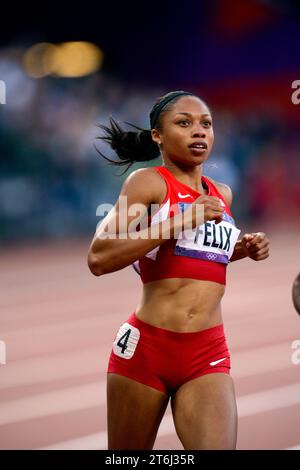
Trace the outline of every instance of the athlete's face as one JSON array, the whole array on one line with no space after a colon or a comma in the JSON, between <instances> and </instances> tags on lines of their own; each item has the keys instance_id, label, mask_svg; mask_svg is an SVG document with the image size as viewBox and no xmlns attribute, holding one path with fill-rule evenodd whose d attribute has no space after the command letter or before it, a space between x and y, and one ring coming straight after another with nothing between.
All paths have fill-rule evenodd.
<instances>
[{"instance_id":1,"label":"athlete's face","mask_svg":"<svg viewBox=\"0 0 300 470\"><path fill-rule=\"evenodd\" d=\"M196 165L204 162L208 157L212 147L214 139L211 114L205 103L196 97L190 96L184 96L174 103L170 110L163 115L162 120L162 131L152 130L152 135L153 139L160 144L163 154L170 159L174 161Z\"/></svg>"}]
</instances>

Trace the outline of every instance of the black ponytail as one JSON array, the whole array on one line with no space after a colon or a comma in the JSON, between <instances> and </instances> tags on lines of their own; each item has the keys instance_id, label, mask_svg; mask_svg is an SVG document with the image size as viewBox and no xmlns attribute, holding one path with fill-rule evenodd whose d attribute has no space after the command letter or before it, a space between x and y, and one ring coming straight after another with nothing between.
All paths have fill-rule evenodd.
<instances>
[{"instance_id":1,"label":"black ponytail","mask_svg":"<svg viewBox=\"0 0 300 470\"><path fill-rule=\"evenodd\" d=\"M136 162L149 161L160 156L160 150L157 144L152 139L150 130L147 130L126 122L125 123L138 130L138 132L130 131L123 131L119 124L111 117L110 120L110 126L100 125L102 124L96 125L107 134L96 138L104 141L109 144L119 157L120 161L112 160L107 157L95 146L96 151L106 160L111 164L119 166L128 165L123 174L129 169L132 164Z\"/></svg>"}]
</instances>

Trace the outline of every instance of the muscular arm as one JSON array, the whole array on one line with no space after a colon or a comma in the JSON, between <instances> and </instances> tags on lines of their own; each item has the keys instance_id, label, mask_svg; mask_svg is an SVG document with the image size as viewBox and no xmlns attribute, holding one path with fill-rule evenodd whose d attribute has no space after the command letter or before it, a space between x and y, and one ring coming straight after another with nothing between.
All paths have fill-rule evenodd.
<instances>
[{"instance_id":1,"label":"muscular arm","mask_svg":"<svg viewBox=\"0 0 300 470\"><path fill-rule=\"evenodd\" d=\"M151 238L150 226L139 231L131 230L127 228L138 216L140 220L147 215L147 209L151 203L156 203L160 202L164 184L159 175L154 174L153 170L144 168L136 171L129 175L122 187L118 201L98 227L90 247L88 255L88 265L92 273L97 276L122 269L143 256L154 248L164 243L168 238L173 237L182 230L182 219L181 215L165 220L157 225L156 238ZM144 210L141 206L138 213L130 213L129 209L134 204L143 204ZM120 196L126 196L127 208L121 201ZM125 231L119 222L122 217L125 222Z\"/></svg>"}]
</instances>

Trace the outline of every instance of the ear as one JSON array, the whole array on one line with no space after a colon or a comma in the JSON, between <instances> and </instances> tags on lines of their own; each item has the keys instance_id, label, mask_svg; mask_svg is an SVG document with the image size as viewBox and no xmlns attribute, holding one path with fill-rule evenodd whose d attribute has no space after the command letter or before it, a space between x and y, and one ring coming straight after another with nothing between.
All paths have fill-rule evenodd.
<instances>
[{"instance_id":1,"label":"ear","mask_svg":"<svg viewBox=\"0 0 300 470\"><path fill-rule=\"evenodd\" d=\"M154 142L155 142L159 145L161 145L162 142L161 137L159 131L155 130L157 129L152 129L151 131L151 135Z\"/></svg>"}]
</instances>

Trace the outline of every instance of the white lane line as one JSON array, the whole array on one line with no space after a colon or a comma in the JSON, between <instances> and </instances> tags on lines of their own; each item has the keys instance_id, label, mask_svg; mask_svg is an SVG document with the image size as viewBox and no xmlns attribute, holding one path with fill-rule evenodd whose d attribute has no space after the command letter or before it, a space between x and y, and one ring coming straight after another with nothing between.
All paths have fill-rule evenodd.
<instances>
[{"instance_id":1,"label":"white lane line","mask_svg":"<svg viewBox=\"0 0 300 470\"><path fill-rule=\"evenodd\" d=\"M80 438L74 439L41 448L37 450L100 450L107 449L107 432L103 432L87 435ZM173 422L173 418L171 414L167 414L169 415L165 415L159 429L157 437L164 436L175 433L175 430Z\"/></svg>"},{"instance_id":2,"label":"white lane line","mask_svg":"<svg viewBox=\"0 0 300 470\"><path fill-rule=\"evenodd\" d=\"M4 405L0 408L1 424L8 422L17 422L39 416L47 416L53 413L77 410L105 403L105 397L97 383L91 385L49 394L45 394L39 399L35 397L23 400L18 400L18 406L13 402L10 403L10 407ZM238 414L240 418L300 404L300 384L298 383L243 396L237 398ZM171 413L164 417L159 430L158 435L166 435L174 433L174 427ZM106 432L102 432L91 438L92 445L98 439L98 444L99 448L105 448L106 442ZM76 440L75 445L80 445L81 439L85 439L84 446L88 445L89 436L85 436ZM55 444L63 449L68 445L72 445L73 440ZM26 407L25 400L31 400L31 409ZM49 399L52 394L52 400Z\"/></svg>"},{"instance_id":3,"label":"white lane line","mask_svg":"<svg viewBox=\"0 0 300 470\"><path fill-rule=\"evenodd\" d=\"M240 418L290 406L300 404L300 384L293 384L287 386L247 395L237 398L238 414ZM95 434L87 435L77 439L69 440L41 448L43 450L98 450L107 448L107 437L106 432L101 432ZM172 416L169 412L163 419L158 432L158 437L175 434L175 430ZM299 450L300 446L296 446L288 449Z\"/></svg>"},{"instance_id":4,"label":"white lane line","mask_svg":"<svg viewBox=\"0 0 300 470\"><path fill-rule=\"evenodd\" d=\"M79 386L65 388L61 390L38 394L23 398L4 402L0 406L0 425L28 420L53 414L61 413L105 405L106 401L106 381L99 381L88 384ZM300 383L298 383L239 397L237 400L239 416L241 417L276 409L295 405L300 403Z\"/></svg>"},{"instance_id":5,"label":"white lane line","mask_svg":"<svg viewBox=\"0 0 300 470\"><path fill-rule=\"evenodd\" d=\"M66 388L62 390L35 395L28 397L7 402L0 405L0 425L15 423L37 418L50 416L54 414L80 410L86 408L102 406L106 403L105 387L105 382L95 382L90 384L70 388Z\"/></svg>"},{"instance_id":6,"label":"white lane line","mask_svg":"<svg viewBox=\"0 0 300 470\"><path fill-rule=\"evenodd\" d=\"M300 404L300 383L297 383L277 388L274 388L256 393L243 396L237 398L238 416L243 417L266 412Z\"/></svg>"},{"instance_id":7,"label":"white lane line","mask_svg":"<svg viewBox=\"0 0 300 470\"><path fill-rule=\"evenodd\" d=\"M35 382L44 383L70 378L83 377L92 374L104 374L103 360L107 361L111 349L111 345L107 345L106 349L100 345L96 347L83 348L64 352L57 354L50 353L45 356L38 357L38 356L11 362L5 367L1 368L1 376L0 389L25 385L34 385ZM236 353L232 352L232 372L233 379L257 375L259 374L289 369L294 367L290 359L291 355L291 343L286 341L281 343L243 351Z\"/></svg>"},{"instance_id":8,"label":"white lane line","mask_svg":"<svg viewBox=\"0 0 300 470\"><path fill-rule=\"evenodd\" d=\"M89 313L89 309L84 305L84 311L82 307L83 313L87 312L84 318L80 318L54 323L32 325L8 331L1 330L1 337L3 337L7 343L19 342L19 344L22 340L24 345L26 339L30 336L36 337L56 334L64 334L65 330L88 329L97 327L99 330L107 329L109 337L109 328L113 333L113 327L111 327L112 321L112 314L102 314L100 317L99 313Z\"/></svg>"},{"instance_id":9,"label":"white lane line","mask_svg":"<svg viewBox=\"0 0 300 470\"><path fill-rule=\"evenodd\" d=\"M43 383L49 383L70 378L83 377L93 374L97 374L102 375L105 370L103 363L108 361L108 352L110 352L111 346L106 351L100 344L99 347L91 347L78 349L70 351L65 351L59 354L52 353L46 356L36 357L10 362L9 357L6 366L1 368L1 375L0 390L5 388L16 387L20 387L24 385L31 385Z\"/></svg>"},{"instance_id":10,"label":"white lane line","mask_svg":"<svg viewBox=\"0 0 300 470\"><path fill-rule=\"evenodd\" d=\"M102 450L107 448L107 437L106 432L100 432L102 433L97 433L84 436L83 437L66 441L52 445L43 447L36 450L98 450Z\"/></svg>"},{"instance_id":11,"label":"white lane line","mask_svg":"<svg viewBox=\"0 0 300 470\"><path fill-rule=\"evenodd\" d=\"M294 366L291 361L291 355L292 351L291 346L291 342L287 341L282 342L237 352L231 351L232 372L233 379L237 378L248 377L263 373L289 369L293 368Z\"/></svg>"}]
</instances>

